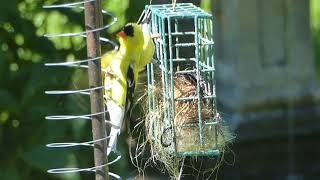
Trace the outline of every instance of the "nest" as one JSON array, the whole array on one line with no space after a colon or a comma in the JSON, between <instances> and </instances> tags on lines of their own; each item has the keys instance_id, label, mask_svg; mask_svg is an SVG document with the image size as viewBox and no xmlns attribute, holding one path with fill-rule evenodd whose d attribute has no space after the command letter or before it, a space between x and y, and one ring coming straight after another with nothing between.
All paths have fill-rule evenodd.
<instances>
[{"instance_id":1,"label":"nest","mask_svg":"<svg viewBox=\"0 0 320 180\"><path fill-rule=\"evenodd\" d=\"M215 111L213 100L202 100L200 105L202 109L201 114L202 123L207 123L215 121L219 121L218 125L203 126L203 145L201 145L200 138L198 103L197 97L190 101L175 101L175 111L174 124L165 122L164 113L165 108L167 108L167 102L164 102L163 97L163 91L161 81L157 81L152 90L152 95L156 101L156 110L150 111L146 111L145 123L146 135L146 141L150 144L152 162L160 161L172 177L177 179L180 175L182 164L184 158L175 156L175 147L177 152L188 152L207 151L217 149L223 154L226 145L233 138L226 126L222 125L222 122L218 112ZM175 98L181 98L196 97L197 88L195 82L191 80L186 76L180 75L174 76L174 94ZM146 110L149 104L145 100ZM175 133L175 144L174 141L174 131Z\"/></svg>"},{"instance_id":2,"label":"nest","mask_svg":"<svg viewBox=\"0 0 320 180\"><path fill-rule=\"evenodd\" d=\"M199 119L198 104L198 100L196 99L191 101L179 101L175 102L176 115L174 119L174 125L176 128L176 144L177 152L198 151L204 151L211 150L216 148L216 142L215 138L216 134L215 132L216 128L213 126L203 128L204 134L203 141L204 139L204 146L201 146L200 139ZM174 90L174 96L177 98L195 97L197 93L196 84L184 76L180 75L175 77ZM214 110L213 104L212 100L211 102L201 102L200 106L202 107L201 116L203 123L210 121L212 122L216 118L217 114Z\"/></svg>"}]
</instances>

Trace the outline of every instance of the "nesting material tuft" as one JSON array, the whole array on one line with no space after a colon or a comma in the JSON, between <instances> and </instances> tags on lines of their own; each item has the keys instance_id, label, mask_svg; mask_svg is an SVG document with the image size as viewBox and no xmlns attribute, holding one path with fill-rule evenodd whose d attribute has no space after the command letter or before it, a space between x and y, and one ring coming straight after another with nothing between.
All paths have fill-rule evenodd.
<instances>
[{"instance_id":1,"label":"nesting material tuft","mask_svg":"<svg viewBox=\"0 0 320 180\"><path fill-rule=\"evenodd\" d=\"M207 123L217 121L219 124L206 126L203 129L204 133L203 140L205 145L201 146L200 139L198 104L198 100L194 99L191 101L175 101L175 112L174 125L167 123L164 118L164 108L167 108L167 102L164 102L163 95L163 89L161 81L156 81L160 83L155 84L152 91L152 95L156 100L157 104L156 105L157 110L146 112L146 118L145 122L146 132L146 136L151 148L151 155L154 160L158 160L163 163L168 172L174 177L178 177L180 170L180 168L183 157L175 156L175 147L177 152L184 152L205 151L219 149L220 153L223 153L226 145L233 138L227 127L223 125L219 113L215 111L212 100L202 100L201 104L202 110L201 115L204 123ZM196 84L181 74L174 77L174 94L175 98L183 98L196 96ZM174 141L174 132L176 133L175 135L176 148ZM147 102L145 107L148 107Z\"/></svg>"},{"instance_id":2,"label":"nesting material tuft","mask_svg":"<svg viewBox=\"0 0 320 180\"><path fill-rule=\"evenodd\" d=\"M176 115L174 121L176 130L176 134L177 152L207 151L212 150L216 148L216 137L217 139L216 128L213 126L207 126L203 128L204 133L204 146L201 146L200 138L199 118L198 105L198 101L199 100L195 99L191 101L179 101L175 102ZM183 75L179 75L175 77L174 86L174 94L175 98L195 97L197 88L195 83ZM214 121L216 114L213 107L212 102L207 102L203 101L201 104L202 110L201 114L203 121L203 123L212 122Z\"/></svg>"}]
</instances>

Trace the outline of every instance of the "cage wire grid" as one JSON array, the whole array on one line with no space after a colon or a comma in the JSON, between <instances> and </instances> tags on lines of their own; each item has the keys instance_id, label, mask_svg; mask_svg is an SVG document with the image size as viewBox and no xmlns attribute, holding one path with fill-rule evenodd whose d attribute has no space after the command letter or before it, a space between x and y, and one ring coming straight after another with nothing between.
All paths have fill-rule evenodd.
<instances>
[{"instance_id":1,"label":"cage wire grid","mask_svg":"<svg viewBox=\"0 0 320 180\"><path fill-rule=\"evenodd\" d=\"M96 172L98 168L105 167L115 163L120 160L121 156L120 151L115 152L116 155L114 159L108 161L108 163L98 166L91 167L87 168L58 168L50 169L46 172L53 174L59 174L81 172ZM87 37L86 34L88 33L102 31L107 29L117 22L117 17L106 11L102 9L101 13L112 18L111 22L99 28L94 29L81 32L70 33L56 34L47 34L43 36L50 38L68 37L75 36ZM80 68L88 69L88 63L91 61L95 61L100 60L100 57L95 57L81 60L77 60L70 62L63 60L57 63L46 63L45 66L54 67L61 66L65 67ZM90 141L82 142L72 142L50 143L45 146L51 148L66 148L82 146L85 147L93 147L96 142L106 141L111 136L107 136L103 138ZM103 86L98 87L74 90L55 90L45 91L46 94L53 95L67 95L78 94L86 96L90 95L90 91L93 91L99 89L103 89L105 90L110 88L110 85ZM105 111L101 112L87 114L77 115L53 115L47 116L44 118L48 120L59 121L64 121L84 119L85 120L90 120L94 116L107 113L106 109ZM65 8L69 8L71 9L76 8L84 10L84 3L97 2L97 0L85 0L71 3L51 5L42 6L46 9ZM118 49L118 45L109 39L100 37L99 39L102 43L111 44L114 52ZM108 171L108 175L117 179L121 179L121 177L114 173ZM111 124L108 120L104 119L106 123Z\"/></svg>"},{"instance_id":2,"label":"cage wire grid","mask_svg":"<svg viewBox=\"0 0 320 180\"><path fill-rule=\"evenodd\" d=\"M170 148L169 152L177 156L215 156L219 154L217 147L218 137L217 126L219 118L217 115L215 87L215 74L213 50L213 17L199 8L190 3L177 3L174 10L171 4L151 5L146 5L145 10L151 10L151 24L148 26L152 34L158 34L161 36L155 41L156 51L156 64L151 63L147 66L148 88L148 106L149 112L155 112L159 111L159 102L161 101L154 93L156 70L158 63L161 71L161 77L163 112L164 123L163 127L156 123L153 124L153 136L152 140L156 143L160 143L156 136L156 129L162 129L163 133L169 129L172 129L172 140L173 144ZM179 150L177 135L178 128L175 124L177 112L175 107L177 102L188 102L197 100L198 124L187 124L183 126L189 127L198 128L199 132L199 137L198 137L200 148L189 150ZM175 97L174 87L176 74L189 74L191 73L195 74L196 80L196 92L194 96L184 97ZM210 102L212 115L210 119L205 119L202 117L203 105L204 102ZM211 137L205 137L205 128L213 128L213 133ZM203 149L208 143L208 138L215 141L213 147ZM184 57L187 51L182 49L187 49L192 55L188 57ZM183 28L187 24L193 24L193 28ZM188 36L191 40L187 41L180 37ZM185 68L181 71L179 67Z\"/></svg>"}]
</instances>

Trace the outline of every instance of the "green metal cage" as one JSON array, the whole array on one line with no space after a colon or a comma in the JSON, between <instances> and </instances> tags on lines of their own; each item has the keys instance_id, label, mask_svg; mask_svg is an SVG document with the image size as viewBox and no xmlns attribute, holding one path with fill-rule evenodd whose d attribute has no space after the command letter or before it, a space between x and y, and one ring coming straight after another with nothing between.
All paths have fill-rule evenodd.
<instances>
[{"instance_id":1,"label":"green metal cage","mask_svg":"<svg viewBox=\"0 0 320 180\"><path fill-rule=\"evenodd\" d=\"M159 144L170 153L177 156L214 156L219 154L218 145L218 134L217 130L218 120L216 105L215 82L213 28L213 17L199 8L190 3L178 3L174 10L171 4L149 5L145 7L145 11L151 10L151 21L149 28L152 34L159 34L160 37L155 41L156 50L154 63L148 64L147 68L148 80L148 107L150 112L161 112L161 119L154 121L151 127L153 142ZM194 77L195 89L195 93L186 97L175 97L176 77L189 76ZM177 125L177 117L182 117L181 112L177 112L177 106L179 103L194 106L197 112L196 119L189 123ZM161 89L161 96L155 94L155 88ZM183 112L187 117L189 112ZM204 110L207 112L204 116ZM167 142L165 145L163 141Z\"/></svg>"}]
</instances>

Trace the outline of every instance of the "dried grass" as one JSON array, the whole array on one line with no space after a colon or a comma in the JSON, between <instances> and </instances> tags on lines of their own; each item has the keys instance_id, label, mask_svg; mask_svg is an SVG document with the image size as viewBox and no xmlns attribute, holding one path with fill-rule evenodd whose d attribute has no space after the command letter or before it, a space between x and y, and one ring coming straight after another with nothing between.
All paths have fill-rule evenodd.
<instances>
[{"instance_id":1,"label":"dried grass","mask_svg":"<svg viewBox=\"0 0 320 180\"><path fill-rule=\"evenodd\" d=\"M208 126L204 128L204 146L200 146L199 136L198 119L198 100L195 100L189 101L181 101L175 102L175 106L176 112L174 124L176 128L176 134L177 152L194 151L202 151L215 149L219 149L220 153L219 163L217 163L213 170L217 170L220 166L223 159L224 151L228 142L232 142L233 136L222 122L218 112L213 112L212 104L203 100L202 104L202 111L201 115L204 122L208 122L213 119L216 119L220 122L215 126ZM164 108L167 104L163 102L162 91L162 87L161 83L157 83L153 88L152 93L157 101L157 111L148 111L147 97L142 101L145 105L145 120L144 122L146 135L144 141L139 145L144 148L147 143L150 145L150 159L142 167L136 163L137 166L142 172L146 164L150 163L157 164L157 162L162 162L156 166L161 170L166 170L172 178L177 179L181 176L183 166L184 158L175 156L174 153L174 149L172 125L165 124L164 119ZM191 97L196 95L196 87L193 83L189 81L183 76L175 76L174 95L176 98L185 97ZM137 149L134 157L137 158L142 150Z\"/></svg>"}]
</instances>

